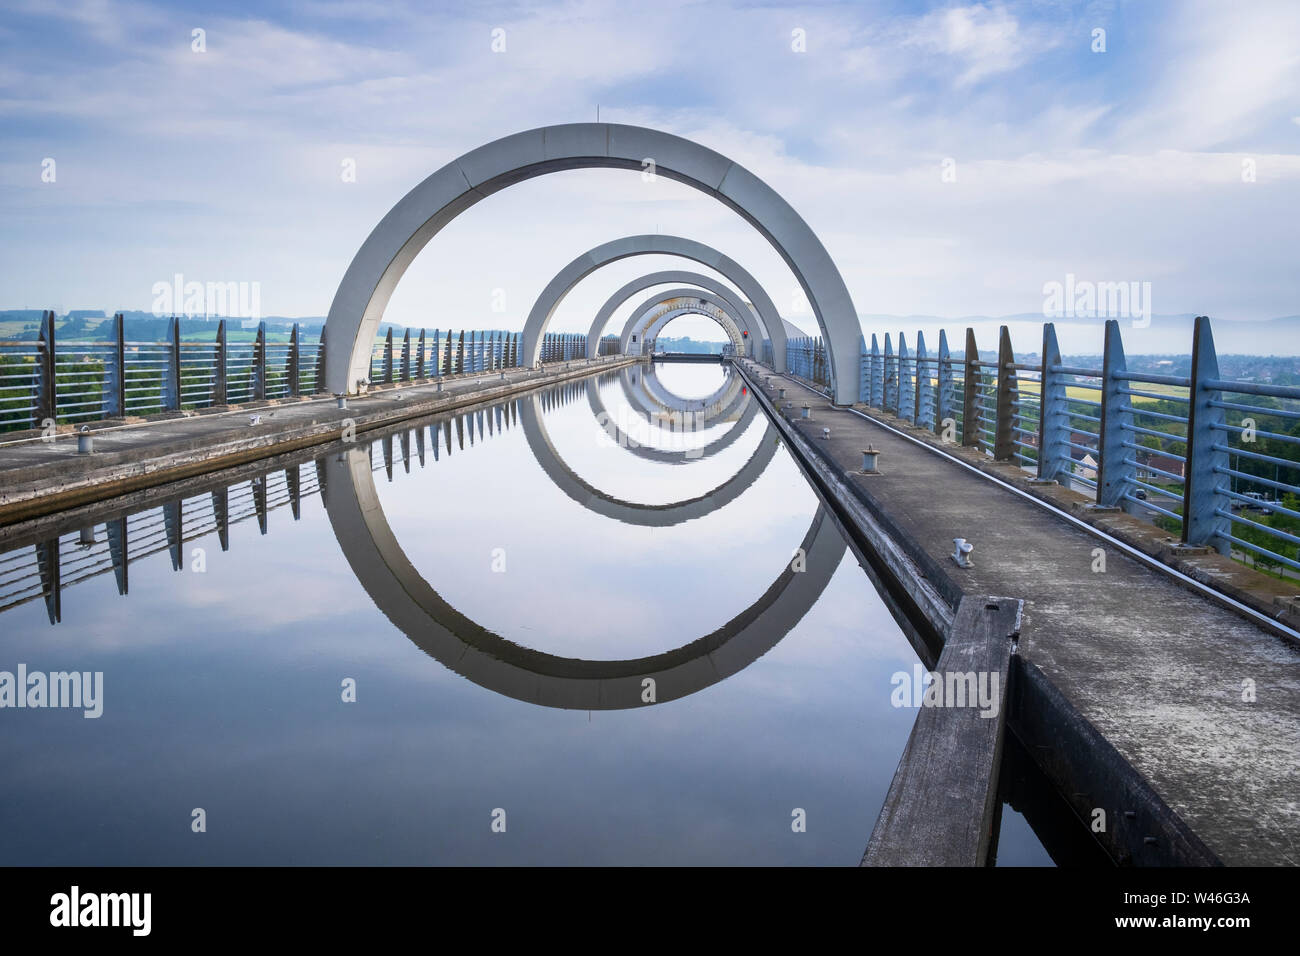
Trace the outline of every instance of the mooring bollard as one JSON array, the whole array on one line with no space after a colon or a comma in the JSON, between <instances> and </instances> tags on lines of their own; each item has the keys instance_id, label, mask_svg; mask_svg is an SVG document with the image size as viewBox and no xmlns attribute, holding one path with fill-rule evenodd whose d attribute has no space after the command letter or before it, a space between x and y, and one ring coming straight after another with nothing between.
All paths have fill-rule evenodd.
<instances>
[{"instance_id":1,"label":"mooring bollard","mask_svg":"<svg viewBox=\"0 0 1300 956\"><path fill-rule=\"evenodd\" d=\"M973 566L969 559L968 555L973 551L974 546L966 541L966 539L958 537L953 539L955 548L954 553L950 556L960 568L969 568Z\"/></svg>"},{"instance_id":2,"label":"mooring bollard","mask_svg":"<svg viewBox=\"0 0 1300 956\"><path fill-rule=\"evenodd\" d=\"M93 437L88 426L83 425L78 435L78 454L89 454L93 453Z\"/></svg>"},{"instance_id":3,"label":"mooring bollard","mask_svg":"<svg viewBox=\"0 0 1300 956\"><path fill-rule=\"evenodd\" d=\"M879 451L869 444L868 447L862 451L863 460L862 471L868 473L878 473L878 467Z\"/></svg>"},{"instance_id":4,"label":"mooring bollard","mask_svg":"<svg viewBox=\"0 0 1300 956\"><path fill-rule=\"evenodd\" d=\"M96 541L94 527L92 524L81 528L79 533L78 544L86 547L95 545Z\"/></svg>"},{"instance_id":5,"label":"mooring bollard","mask_svg":"<svg viewBox=\"0 0 1300 956\"><path fill-rule=\"evenodd\" d=\"M821 436L823 440L828 440L830 436L830 431L829 427L823 427Z\"/></svg>"},{"instance_id":6,"label":"mooring bollard","mask_svg":"<svg viewBox=\"0 0 1300 956\"><path fill-rule=\"evenodd\" d=\"M336 393L337 408L341 409L345 409L348 407L347 402L347 396L342 393Z\"/></svg>"},{"instance_id":7,"label":"mooring bollard","mask_svg":"<svg viewBox=\"0 0 1300 956\"><path fill-rule=\"evenodd\" d=\"M778 387L778 398L783 400L786 396L786 387Z\"/></svg>"}]
</instances>

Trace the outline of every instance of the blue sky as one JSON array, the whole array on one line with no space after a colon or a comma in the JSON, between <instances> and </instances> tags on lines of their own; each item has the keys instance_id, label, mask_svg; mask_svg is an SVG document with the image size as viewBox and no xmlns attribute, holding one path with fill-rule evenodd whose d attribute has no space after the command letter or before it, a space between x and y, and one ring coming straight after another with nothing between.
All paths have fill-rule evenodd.
<instances>
[{"instance_id":1,"label":"blue sky","mask_svg":"<svg viewBox=\"0 0 1300 956\"><path fill-rule=\"evenodd\" d=\"M0 19L0 307L151 308L153 283L172 279L260 282L263 314L324 315L350 257L388 208L430 172L478 144L532 126L600 119L654 126L695 139L744 164L785 196L825 241L862 314L995 315L1040 311L1045 283L1065 278L1151 282L1154 311L1256 320L1300 313L1300 43L1300 3L1113 2L753 4L701 3L411 4L302 2L194 5L135 2L3 2ZM618 235L657 231L687 235L716 246L748 267L797 323L803 306L787 266L739 216L685 186L621 171L573 171L529 181L483 201L437 236L407 273L389 305L388 319L409 324L518 328L544 283L573 256ZM681 263L648 257L612 265L583 282L558 313L555 329L582 330L608 293L640 273ZM41 182L44 159L55 159L56 181ZM1106 52L1093 52L1093 30L1105 30ZM192 30L205 30L205 51L192 49ZM356 182L343 182L344 161L355 161ZM956 181L942 181L944 160L954 161ZM492 51L494 29L504 30L505 50ZM1245 160L1254 163L1254 182L1242 182Z\"/></svg>"}]
</instances>

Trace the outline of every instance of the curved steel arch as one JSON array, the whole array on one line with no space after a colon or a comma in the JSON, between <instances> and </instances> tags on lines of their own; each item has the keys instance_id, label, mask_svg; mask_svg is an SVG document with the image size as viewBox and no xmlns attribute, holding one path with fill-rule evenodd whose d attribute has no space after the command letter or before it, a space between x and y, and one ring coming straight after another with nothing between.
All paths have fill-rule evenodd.
<instances>
[{"instance_id":1,"label":"curved steel arch","mask_svg":"<svg viewBox=\"0 0 1300 956\"><path fill-rule=\"evenodd\" d=\"M649 319L639 332L643 344L655 342L658 336L667 324L683 315L695 313L717 320L717 317L700 306L683 306L660 313ZM738 352L743 352L745 340L741 337L739 341L733 338L733 345Z\"/></svg>"},{"instance_id":2,"label":"curved steel arch","mask_svg":"<svg viewBox=\"0 0 1300 956\"><path fill-rule=\"evenodd\" d=\"M357 579L382 613L418 647L456 673L485 688L524 702L566 709L626 709L650 706L643 698L646 678L654 680L656 704L688 696L740 671L777 644L812 607L841 563L846 546L829 516L820 505L800 546L806 557L804 570L796 573L789 562L760 599L714 632L667 652L631 660L589 660L561 657L519 645L487 630L457 611L429 585L402 550L384 515L374 485L368 452L362 447L326 459L329 498L324 502L337 541Z\"/></svg>"},{"instance_id":3,"label":"curved steel arch","mask_svg":"<svg viewBox=\"0 0 1300 956\"><path fill-rule=\"evenodd\" d=\"M644 234L610 241L592 249L567 264L548 284L536 301L525 323L523 337L524 343L532 343L529 362L534 364L542 337L558 305L579 281L600 267L625 258L641 255L672 255L690 259L719 273L732 282L752 304L766 336L773 344L774 366L778 372L786 369L786 340L785 325L773 302L755 278L737 262L711 246L684 237Z\"/></svg>"},{"instance_id":4,"label":"curved steel arch","mask_svg":"<svg viewBox=\"0 0 1300 956\"><path fill-rule=\"evenodd\" d=\"M651 273L628 282L607 299L598 311L588 334L586 355L597 356L601 337L608 322L620 305L637 293L658 285L681 283L697 286L713 293L732 305L739 315L755 315L747 304L740 300L732 289L723 283L703 274L682 270L666 270ZM751 326L749 341L753 342L760 338L767 337L767 325L760 316L758 320L758 336Z\"/></svg>"},{"instance_id":5,"label":"curved steel arch","mask_svg":"<svg viewBox=\"0 0 1300 956\"><path fill-rule=\"evenodd\" d=\"M371 347L383 313L397 282L422 248L448 223L486 196L519 182L558 171L582 168L643 169L648 158L654 162L657 174L690 186L716 198L750 222L785 260L805 293L826 341L837 403L846 404L857 401L860 325L846 284L824 246L798 213L761 179L727 157L687 139L652 129L618 124L586 123L543 127L510 135L479 147L452 161L414 187L384 216L353 257L333 300L326 325L326 384L332 391L352 393L367 376ZM534 325L531 313L524 334L524 361L536 362L545 315ZM769 327L775 350L777 330Z\"/></svg>"},{"instance_id":6,"label":"curved steel arch","mask_svg":"<svg viewBox=\"0 0 1300 956\"><path fill-rule=\"evenodd\" d=\"M628 355L631 335L647 326L653 319L645 314L649 311L677 299L688 299L697 301L685 304L677 314L696 311L719 322L737 347L742 349L744 340L740 329L747 328L743 315L736 314L733 307L720 297L706 290L679 287L652 295L633 310L620 335L620 351ZM700 308L695 302L707 303L730 318L733 327L729 327L715 315Z\"/></svg>"},{"instance_id":7,"label":"curved steel arch","mask_svg":"<svg viewBox=\"0 0 1300 956\"><path fill-rule=\"evenodd\" d=\"M669 304L674 300L680 300L684 297L675 295L669 299L656 302L641 312L640 319L640 328L636 328L637 317L635 313L628 321L624 331L628 335L638 335L644 343L646 333L650 327L657 325L660 329L668 320L687 314L696 314L712 320L722 328L733 348L737 351L741 350L745 341L734 316L714 303L689 302L675 306ZM660 307L667 311L650 314Z\"/></svg>"}]
</instances>

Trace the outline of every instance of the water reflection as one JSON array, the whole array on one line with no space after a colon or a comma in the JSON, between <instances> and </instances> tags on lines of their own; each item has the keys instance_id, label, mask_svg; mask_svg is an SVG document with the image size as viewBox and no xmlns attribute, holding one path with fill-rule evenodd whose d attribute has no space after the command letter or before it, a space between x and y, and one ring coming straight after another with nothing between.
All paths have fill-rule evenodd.
<instances>
[{"instance_id":1,"label":"water reflection","mask_svg":"<svg viewBox=\"0 0 1300 956\"><path fill-rule=\"evenodd\" d=\"M846 543L737 380L704 365L690 374L717 376L678 409L658 400L666 381L641 369L573 382L496 404L366 434L362 443L310 449L0 530L0 625L9 662L105 671L106 711L99 721L61 721L62 714L4 713L17 730L0 741L0 759L15 770L0 782L0 821L14 837L0 852L3 863L350 863L495 862L856 863L916 714L889 707L890 674L916 660L879 596L845 554ZM1042 849L1014 813L1002 841L1016 862L1045 862ZM221 821L221 840L195 842L187 828L194 805ZM482 819L496 806L509 808L513 838L494 840ZM815 826L792 840L790 808L804 807ZM706 411L684 442L673 414ZM605 427L627 410L649 416L641 428ZM360 703L340 704L339 681L356 679ZM509 555L509 573L493 573L489 553L499 546Z\"/></svg>"}]
</instances>

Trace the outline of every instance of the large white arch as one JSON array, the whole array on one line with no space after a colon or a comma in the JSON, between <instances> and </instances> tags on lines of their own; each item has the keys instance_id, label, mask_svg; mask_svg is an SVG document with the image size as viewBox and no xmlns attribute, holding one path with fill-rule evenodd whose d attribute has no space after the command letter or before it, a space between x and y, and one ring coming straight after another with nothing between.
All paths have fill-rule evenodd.
<instances>
[{"instance_id":1,"label":"large white arch","mask_svg":"<svg viewBox=\"0 0 1300 956\"><path fill-rule=\"evenodd\" d=\"M587 356L593 357L598 354L599 344L608 321L622 304L634 294L655 286L676 283L684 283L698 286L717 295L732 306L739 314L750 313L750 309L727 285L700 273L678 270L667 270L648 274L630 281L610 296L598 311L588 334ZM767 326L760 315L758 322L760 327L757 334L751 328L748 342L755 344L767 335Z\"/></svg>"},{"instance_id":2,"label":"large white arch","mask_svg":"<svg viewBox=\"0 0 1300 956\"><path fill-rule=\"evenodd\" d=\"M332 302L325 331L327 387L336 392L353 392L367 376L372 343L386 306L399 279L422 248L450 221L485 197L518 182L557 171L582 168L620 168L641 171L653 160L656 175L682 182L718 199L750 222L784 259L806 294L826 343L839 404L857 401L860 327L848 288L824 246L796 211L762 180L728 158L694 142L658 130L617 124L584 123L544 127L507 136L466 153L419 183L388 212L363 243L348 268ZM525 361L536 361L536 328L525 328ZM769 327L775 349L776 331Z\"/></svg>"}]
</instances>

